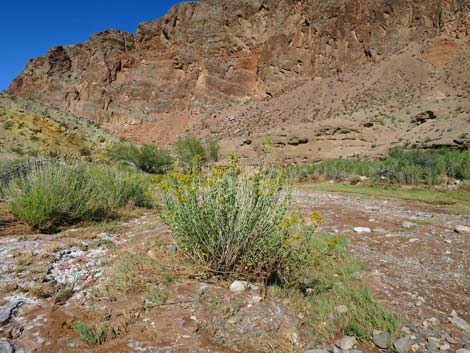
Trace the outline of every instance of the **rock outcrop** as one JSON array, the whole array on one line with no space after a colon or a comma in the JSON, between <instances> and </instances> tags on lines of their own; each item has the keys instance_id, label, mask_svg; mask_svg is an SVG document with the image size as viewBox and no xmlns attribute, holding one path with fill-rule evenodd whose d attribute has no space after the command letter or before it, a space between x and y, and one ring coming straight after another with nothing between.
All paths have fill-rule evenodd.
<instances>
[{"instance_id":1,"label":"rock outcrop","mask_svg":"<svg viewBox=\"0 0 470 353\"><path fill-rule=\"evenodd\" d=\"M113 124L119 128L128 124L150 122L171 117L176 113L188 117L220 110L230 104L254 97L261 98L277 96L313 78L335 75L359 63L383 60L415 40L423 42L443 32L447 32L453 36L464 36L470 32L470 3L465 0L341 0L320 1L316 0L202 0L196 3L182 3L173 7L163 18L140 25L135 34L114 30L109 30L92 35L86 43L52 48L43 56L30 61L23 73L13 81L7 92L23 97L34 99L101 123Z\"/></svg>"}]
</instances>

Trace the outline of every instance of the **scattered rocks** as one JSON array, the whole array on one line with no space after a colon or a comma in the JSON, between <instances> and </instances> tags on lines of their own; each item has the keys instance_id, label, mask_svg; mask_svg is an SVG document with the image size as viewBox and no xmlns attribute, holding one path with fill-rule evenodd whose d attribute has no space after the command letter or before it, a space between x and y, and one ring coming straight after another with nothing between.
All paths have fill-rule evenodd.
<instances>
[{"instance_id":1,"label":"scattered rocks","mask_svg":"<svg viewBox=\"0 0 470 353\"><path fill-rule=\"evenodd\" d=\"M230 291L233 293L240 293L246 291L248 286L246 281L242 281L236 280L238 281L234 281L230 286Z\"/></svg>"},{"instance_id":2,"label":"scattered rocks","mask_svg":"<svg viewBox=\"0 0 470 353\"><path fill-rule=\"evenodd\" d=\"M368 227L354 227L353 229L355 232L360 234L365 233L371 233L371 229Z\"/></svg>"},{"instance_id":3,"label":"scattered rocks","mask_svg":"<svg viewBox=\"0 0 470 353\"><path fill-rule=\"evenodd\" d=\"M470 233L470 227L462 225L457 225L455 228L455 232L458 233Z\"/></svg>"},{"instance_id":4,"label":"scattered rocks","mask_svg":"<svg viewBox=\"0 0 470 353\"><path fill-rule=\"evenodd\" d=\"M15 351L14 348L9 341L5 340L0 340L0 353L12 353Z\"/></svg>"},{"instance_id":5,"label":"scattered rocks","mask_svg":"<svg viewBox=\"0 0 470 353\"><path fill-rule=\"evenodd\" d=\"M389 347L391 343L391 338L390 334L386 332L374 331L372 338L373 341L376 346L380 348L385 349Z\"/></svg>"},{"instance_id":6,"label":"scattered rocks","mask_svg":"<svg viewBox=\"0 0 470 353\"><path fill-rule=\"evenodd\" d=\"M457 316L455 316L451 318L450 321L454 326L462 330L466 331L470 331L470 324L469 324L463 319Z\"/></svg>"},{"instance_id":7,"label":"scattered rocks","mask_svg":"<svg viewBox=\"0 0 470 353\"><path fill-rule=\"evenodd\" d=\"M344 352L345 351L349 350L355 346L357 342L356 338L352 336L345 336L339 340L335 343L337 347L341 348Z\"/></svg>"},{"instance_id":8,"label":"scattered rocks","mask_svg":"<svg viewBox=\"0 0 470 353\"><path fill-rule=\"evenodd\" d=\"M397 340L393 343L393 347L394 347L397 353L408 353L411 347L412 342L411 341L408 337L404 337Z\"/></svg>"}]
</instances>

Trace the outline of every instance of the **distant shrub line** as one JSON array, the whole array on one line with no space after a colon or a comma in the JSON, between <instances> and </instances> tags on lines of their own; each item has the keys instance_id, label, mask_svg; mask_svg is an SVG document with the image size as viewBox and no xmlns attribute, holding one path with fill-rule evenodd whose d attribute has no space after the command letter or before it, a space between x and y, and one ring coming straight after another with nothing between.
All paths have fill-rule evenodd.
<instances>
[{"instance_id":1,"label":"distant shrub line","mask_svg":"<svg viewBox=\"0 0 470 353\"><path fill-rule=\"evenodd\" d=\"M399 149L393 149L385 159L379 160L336 159L312 164L301 165L290 167L288 171L288 178L296 180L302 180L315 179L324 176L330 179L345 181L358 181L362 175L374 182L398 184L416 185L420 184L435 185L444 183L447 178L462 180L470 180L470 150L451 150L447 149L406 151Z\"/></svg>"},{"instance_id":2,"label":"distant shrub line","mask_svg":"<svg viewBox=\"0 0 470 353\"><path fill-rule=\"evenodd\" d=\"M193 136L186 136L178 139L174 145L173 152L166 149L158 148L153 145L144 145L140 147L129 143L123 143L115 145L107 151L113 160L121 164L128 164L147 173L158 174L164 174L173 168L173 163L176 161L181 168L188 170L192 168L195 159L197 156L198 163L202 164L219 161L219 146L217 140L210 138L204 143L199 139Z\"/></svg>"}]
</instances>

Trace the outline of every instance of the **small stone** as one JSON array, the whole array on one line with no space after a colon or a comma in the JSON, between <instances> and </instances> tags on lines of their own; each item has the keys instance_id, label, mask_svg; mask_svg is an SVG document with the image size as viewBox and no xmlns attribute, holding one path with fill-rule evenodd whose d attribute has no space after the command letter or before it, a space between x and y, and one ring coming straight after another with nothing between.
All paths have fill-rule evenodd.
<instances>
[{"instance_id":1,"label":"small stone","mask_svg":"<svg viewBox=\"0 0 470 353\"><path fill-rule=\"evenodd\" d=\"M14 352L14 348L9 341L5 340L0 340L0 353L12 353Z\"/></svg>"},{"instance_id":2,"label":"small stone","mask_svg":"<svg viewBox=\"0 0 470 353\"><path fill-rule=\"evenodd\" d=\"M365 233L371 233L371 229L367 227L354 227L353 229L355 232L360 234Z\"/></svg>"},{"instance_id":3,"label":"small stone","mask_svg":"<svg viewBox=\"0 0 470 353\"><path fill-rule=\"evenodd\" d=\"M386 332L374 332L372 338L373 341L376 346L383 349L387 349L389 346L391 342L391 335Z\"/></svg>"},{"instance_id":4,"label":"small stone","mask_svg":"<svg viewBox=\"0 0 470 353\"><path fill-rule=\"evenodd\" d=\"M425 344L426 349L431 352L436 352L438 350L439 346L438 342L430 341Z\"/></svg>"},{"instance_id":5,"label":"small stone","mask_svg":"<svg viewBox=\"0 0 470 353\"><path fill-rule=\"evenodd\" d=\"M401 338L395 341L393 345L397 353L408 353L409 349L410 351L411 345L412 343L410 339L406 337L402 338Z\"/></svg>"},{"instance_id":6,"label":"small stone","mask_svg":"<svg viewBox=\"0 0 470 353\"><path fill-rule=\"evenodd\" d=\"M354 347L357 342L356 338L352 336L345 336L339 340L335 343L337 347L338 347L345 351L349 350Z\"/></svg>"},{"instance_id":7,"label":"small stone","mask_svg":"<svg viewBox=\"0 0 470 353\"><path fill-rule=\"evenodd\" d=\"M417 238L413 238L409 240L410 243L414 243L419 241L419 239Z\"/></svg>"},{"instance_id":8,"label":"small stone","mask_svg":"<svg viewBox=\"0 0 470 353\"><path fill-rule=\"evenodd\" d=\"M304 353L329 353L328 350L324 349L312 349L314 350L309 350Z\"/></svg>"},{"instance_id":9,"label":"small stone","mask_svg":"<svg viewBox=\"0 0 470 353\"><path fill-rule=\"evenodd\" d=\"M230 289L232 293L239 293L244 292L247 288L247 283L248 282L236 280L238 281L234 281L230 286Z\"/></svg>"},{"instance_id":10,"label":"small stone","mask_svg":"<svg viewBox=\"0 0 470 353\"><path fill-rule=\"evenodd\" d=\"M315 283L315 278L313 277L305 277L303 280L303 284L305 288L313 288L313 287Z\"/></svg>"},{"instance_id":11,"label":"small stone","mask_svg":"<svg viewBox=\"0 0 470 353\"><path fill-rule=\"evenodd\" d=\"M442 261L447 264L451 264L455 261L453 259L446 255L443 255L441 258Z\"/></svg>"},{"instance_id":12,"label":"small stone","mask_svg":"<svg viewBox=\"0 0 470 353\"><path fill-rule=\"evenodd\" d=\"M458 353L470 353L470 350L468 349L467 349L461 348L463 349L459 349L455 352Z\"/></svg>"},{"instance_id":13,"label":"small stone","mask_svg":"<svg viewBox=\"0 0 470 353\"><path fill-rule=\"evenodd\" d=\"M455 228L455 232L458 233L470 233L470 227L462 225L457 225Z\"/></svg>"},{"instance_id":14,"label":"small stone","mask_svg":"<svg viewBox=\"0 0 470 353\"><path fill-rule=\"evenodd\" d=\"M177 253L178 249L176 245L171 245L166 248L166 253L169 255L175 255Z\"/></svg>"},{"instance_id":15,"label":"small stone","mask_svg":"<svg viewBox=\"0 0 470 353\"><path fill-rule=\"evenodd\" d=\"M453 325L462 330L466 331L470 331L470 325L463 319L457 316L453 316L450 321Z\"/></svg>"},{"instance_id":16,"label":"small stone","mask_svg":"<svg viewBox=\"0 0 470 353\"><path fill-rule=\"evenodd\" d=\"M441 351L445 351L450 350L450 345L448 344L443 344L439 346L439 350Z\"/></svg>"},{"instance_id":17,"label":"small stone","mask_svg":"<svg viewBox=\"0 0 470 353\"><path fill-rule=\"evenodd\" d=\"M1 307L0 308L0 326L4 325L8 323L15 309L16 309L23 303L19 301L15 301L17 302L11 302Z\"/></svg>"},{"instance_id":18,"label":"small stone","mask_svg":"<svg viewBox=\"0 0 470 353\"><path fill-rule=\"evenodd\" d=\"M411 222L406 221L402 223L402 227L408 229L412 228L416 226L416 224Z\"/></svg>"},{"instance_id":19,"label":"small stone","mask_svg":"<svg viewBox=\"0 0 470 353\"><path fill-rule=\"evenodd\" d=\"M415 343L416 344L411 345L410 349L411 349L412 352L416 352L420 350L421 349L420 345Z\"/></svg>"},{"instance_id":20,"label":"small stone","mask_svg":"<svg viewBox=\"0 0 470 353\"><path fill-rule=\"evenodd\" d=\"M336 311L340 314L344 314L348 312L348 307L345 305L341 305L337 307L336 306Z\"/></svg>"}]
</instances>

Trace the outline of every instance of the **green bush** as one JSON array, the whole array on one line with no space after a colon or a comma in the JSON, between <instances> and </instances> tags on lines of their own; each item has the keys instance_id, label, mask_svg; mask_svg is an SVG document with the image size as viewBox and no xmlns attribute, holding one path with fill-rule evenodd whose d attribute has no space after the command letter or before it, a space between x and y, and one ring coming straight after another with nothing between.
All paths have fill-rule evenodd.
<instances>
[{"instance_id":1,"label":"green bush","mask_svg":"<svg viewBox=\"0 0 470 353\"><path fill-rule=\"evenodd\" d=\"M220 147L217 139L213 138L209 138L207 142L207 156L209 161L216 162L219 160L220 155Z\"/></svg>"},{"instance_id":2,"label":"green bush","mask_svg":"<svg viewBox=\"0 0 470 353\"><path fill-rule=\"evenodd\" d=\"M145 145L140 148L131 144L119 144L112 147L108 152L115 161L123 161L132 163L137 168L147 173L162 174L166 173L172 165L173 159L169 151L155 147L157 146L149 145Z\"/></svg>"},{"instance_id":3,"label":"green bush","mask_svg":"<svg viewBox=\"0 0 470 353\"><path fill-rule=\"evenodd\" d=\"M286 284L298 282L306 262L311 261L308 244L319 218L316 214L310 226L304 225L302 215L290 212L291 200L289 191L286 187L282 173L275 173L272 177L263 171L251 177L241 176L236 161L232 160L228 167L214 167L210 174L195 173L188 175L170 172L159 184L165 205L164 220L171 228L177 244L185 253L204 264L213 274L224 277L234 276L248 279L265 280L274 276Z\"/></svg>"},{"instance_id":4,"label":"green bush","mask_svg":"<svg viewBox=\"0 0 470 353\"><path fill-rule=\"evenodd\" d=\"M80 163L66 165L57 162L34 168L24 176L19 177L13 180L4 192L9 208L14 215L39 230L49 232L54 231L61 226L73 224L84 221L97 221L116 216L118 209L132 203L137 206L149 206L148 186L144 178L136 173L119 171L111 167Z\"/></svg>"},{"instance_id":5,"label":"green bush","mask_svg":"<svg viewBox=\"0 0 470 353\"><path fill-rule=\"evenodd\" d=\"M399 149L393 149L388 157L382 160L374 160L340 159L326 161L314 164L291 167L288 173L289 178L300 180L308 178L316 178L323 174L331 179L347 181L355 180L360 176L365 176L376 182L380 182L415 185L419 184L436 185L443 183L448 177L463 180L470 180L470 151L450 150L446 149L406 151Z\"/></svg>"},{"instance_id":6,"label":"green bush","mask_svg":"<svg viewBox=\"0 0 470 353\"><path fill-rule=\"evenodd\" d=\"M175 145L175 149L177 157L180 162L184 168L191 168L196 158L201 163L207 162L207 151L202 142L197 138L193 136L186 136L178 139Z\"/></svg>"}]
</instances>

